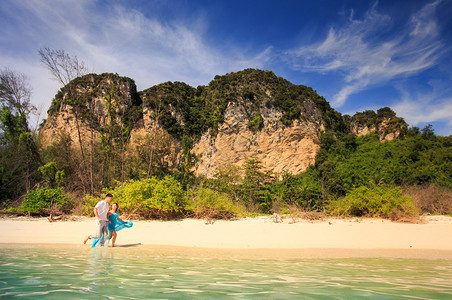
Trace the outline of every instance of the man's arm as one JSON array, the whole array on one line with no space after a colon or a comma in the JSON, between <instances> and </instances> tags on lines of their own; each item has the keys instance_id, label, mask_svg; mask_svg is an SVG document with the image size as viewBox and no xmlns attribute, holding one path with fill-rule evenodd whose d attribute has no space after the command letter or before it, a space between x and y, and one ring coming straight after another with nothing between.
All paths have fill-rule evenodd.
<instances>
[{"instance_id":1,"label":"man's arm","mask_svg":"<svg viewBox=\"0 0 452 300\"><path fill-rule=\"evenodd\" d=\"M95 206L94 211L94 213L99 222L104 221L99 217L98 210ZM109 220L107 220L107 223L111 223L111 221Z\"/></svg>"},{"instance_id":2,"label":"man's arm","mask_svg":"<svg viewBox=\"0 0 452 300\"><path fill-rule=\"evenodd\" d=\"M99 222L102 221L100 217L99 218L98 209L96 208L94 208L94 213L96 217L99 221Z\"/></svg>"}]
</instances>

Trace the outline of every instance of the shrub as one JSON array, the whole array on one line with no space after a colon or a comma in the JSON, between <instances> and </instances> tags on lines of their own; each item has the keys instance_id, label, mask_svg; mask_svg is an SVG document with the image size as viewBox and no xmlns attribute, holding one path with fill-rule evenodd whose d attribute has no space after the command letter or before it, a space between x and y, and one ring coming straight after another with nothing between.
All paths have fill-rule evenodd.
<instances>
[{"instance_id":1,"label":"shrub","mask_svg":"<svg viewBox=\"0 0 452 300\"><path fill-rule=\"evenodd\" d=\"M98 198L91 195L87 194L83 200L83 202L82 207L80 212L84 215L87 215L93 217L94 215L93 207L102 199L100 198Z\"/></svg>"},{"instance_id":2,"label":"shrub","mask_svg":"<svg viewBox=\"0 0 452 300\"><path fill-rule=\"evenodd\" d=\"M188 208L193 212L194 216L198 218L217 219L229 219L235 217L239 215L244 211L244 207L235 205L231 199L224 193L220 193L207 188L198 188L196 192L192 196Z\"/></svg>"},{"instance_id":3,"label":"shrub","mask_svg":"<svg viewBox=\"0 0 452 300\"><path fill-rule=\"evenodd\" d=\"M69 204L70 198L68 195L63 193L61 188L53 189L45 187L41 187L26 194L24 200L18 210L26 211L30 213L39 214L43 214L49 212L60 212L69 211L67 205Z\"/></svg>"},{"instance_id":4,"label":"shrub","mask_svg":"<svg viewBox=\"0 0 452 300\"><path fill-rule=\"evenodd\" d=\"M249 129L254 132L261 130L264 126L264 122L263 118L260 113L255 113L250 120L247 125L248 129Z\"/></svg>"},{"instance_id":5,"label":"shrub","mask_svg":"<svg viewBox=\"0 0 452 300\"><path fill-rule=\"evenodd\" d=\"M114 201L118 202L122 212L130 214L139 217L147 217L162 218L166 219L180 216L185 212L186 200L186 196L180 183L171 176L167 176L159 182L155 177L137 181L130 181L110 191L114 197ZM85 207L84 212L90 214L96 203L102 199L88 196L85 199Z\"/></svg>"},{"instance_id":6,"label":"shrub","mask_svg":"<svg viewBox=\"0 0 452 300\"><path fill-rule=\"evenodd\" d=\"M282 180L276 183L276 189L279 193L283 202L289 205L295 205L306 210L314 210L323 208L322 193L322 188L321 183L318 179L319 173L314 168L310 168L303 173L295 175L288 173L283 174Z\"/></svg>"},{"instance_id":7,"label":"shrub","mask_svg":"<svg viewBox=\"0 0 452 300\"><path fill-rule=\"evenodd\" d=\"M186 195L182 188L182 185L175 179L171 176L167 176L162 180L158 181L154 188L152 192L152 197L148 198L144 201L146 210L148 208L150 215L162 218L168 218L180 216L185 210L186 204Z\"/></svg>"},{"instance_id":8,"label":"shrub","mask_svg":"<svg viewBox=\"0 0 452 300\"><path fill-rule=\"evenodd\" d=\"M393 188L377 187L370 188L363 186L352 190L344 197L336 201L331 202L329 209L333 215L350 216L358 216L390 218L392 216L414 216L418 214L417 210L414 206L413 201L410 197L402 195L402 191L400 187Z\"/></svg>"},{"instance_id":9,"label":"shrub","mask_svg":"<svg viewBox=\"0 0 452 300\"><path fill-rule=\"evenodd\" d=\"M412 198L413 198L414 204L422 213L441 214L447 214L452 215L452 189L445 187L438 186L438 185L431 184L429 185L424 185L408 186L404 188L404 194Z\"/></svg>"}]
</instances>

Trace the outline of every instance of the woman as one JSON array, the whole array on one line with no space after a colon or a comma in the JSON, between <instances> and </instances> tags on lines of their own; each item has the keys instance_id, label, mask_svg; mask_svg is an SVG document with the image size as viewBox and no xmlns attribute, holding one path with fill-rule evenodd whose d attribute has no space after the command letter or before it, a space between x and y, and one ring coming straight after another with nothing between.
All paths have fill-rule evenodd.
<instances>
[{"instance_id":1,"label":"woman","mask_svg":"<svg viewBox=\"0 0 452 300\"><path fill-rule=\"evenodd\" d=\"M114 247L117 236L117 231L119 231L125 228L129 228L133 226L133 222L129 221L126 222L118 218L118 212L119 206L117 202L115 202L111 204L111 208L109 212L107 214L108 219L110 222L108 225L108 232L107 243L106 243L108 246L108 242L111 238L112 242L112 247ZM92 247L96 247L100 242L102 238L102 237L98 239L93 241L93 243Z\"/></svg>"}]
</instances>

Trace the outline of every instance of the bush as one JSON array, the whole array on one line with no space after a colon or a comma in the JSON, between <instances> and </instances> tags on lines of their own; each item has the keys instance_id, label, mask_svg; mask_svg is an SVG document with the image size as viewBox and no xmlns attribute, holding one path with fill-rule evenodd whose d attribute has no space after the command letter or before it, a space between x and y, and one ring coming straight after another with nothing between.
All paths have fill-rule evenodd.
<instances>
[{"instance_id":1,"label":"bush","mask_svg":"<svg viewBox=\"0 0 452 300\"><path fill-rule=\"evenodd\" d=\"M404 194L412 198L413 198L414 204L422 213L441 214L445 214L452 215L452 189L445 187L438 186L438 185L431 184L429 185L424 185L410 186L404 187Z\"/></svg>"},{"instance_id":2,"label":"bush","mask_svg":"<svg viewBox=\"0 0 452 300\"><path fill-rule=\"evenodd\" d=\"M331 202L329 209L333 215L350 216L357 216L390 218L396 216L413 216L418 215L418 211L415 207L411 198L407 196L402 195L402 191L400 187L393 188L377 187L370 188L363 186L352 190L344 197L336 201Z\"/></svg>"},{"instance_id":3,"label":"bush","mask_svg":"<svg viewBox=\"0 0 452 300\"><path fill-rule=\"evenodd\" d=\"M188 208L193 212L194 216L198 218L217 219L229 219L235 217L239 215L244 211L244 207L235 205L231 199L224 193L220 193L207 188L199 188L192 196Z\"/></svg>"},{"instance_id":4,"label":"bush","mask_svg":"<svg viewBox=\"0 0 452 300\"><path fill-rule=\"evenodd\" d=\"M101 199L88 194L87 194L83 200L83 204L80 212L84 215L87 215L93 217L94 215L94 207Z\"/></svg>"},{"instance_id":5,"label":"bush","mask_svg":"<svg viewBox=\"0 0 452 300\"><path fill-rule=\"evenodd\" d=\"M130 181L110 191L114 197L114 201L118 203L122 212L138 217L142 217L161 218L165 219L179 217L185 212L186 200L186 196L180 183L171 176L167 176L159 182L155 177L137 181ZM84 212L91 214L91 212L96 203L103 198L85 197Z\"/></svg>"},{"instance_id":6,"label":"bush","mask_svg":"<svg viewBox=\"0 0 452 300\"><path fill-rule=\"evenodd\" d=\"M24 200L18 210L26 211L30 213L37 214L42 214L52 212L64 212L69 210L68 203L69 205L70 198L68 195L63 193L61 188L53 189L45 187L41 187L26 194Z\"/></svg>"},{"instance_id":7,"label":"bush","mask_svg":"<svg viewBox=\"0 0 452 300\"><path fill-rule=\"evenodd\" d=\"M186 204L186 195L182 188L182 185L175 179L171 176L167 176L162 180L158 181L154 188L152 192L152 197L148 198L144 201L146 210L148 208L150 215L162 218L168 218L180 216L185 210Z\"/></svg>"},{"instance_id":8,"label":"bush","mask_svg":"<svg viewBox=\"0 0 452 300\"><path fill-rule=\"evenodd\" d=\"M264 126L264 122L263 118L260 113L255 113L250 120L247 125L248 129L254 132L261 130Z\"/></svg>"},{"instance_id":9,"label":"bush","mask_svg":"<svg viewBox=\"0 0 452 300\"><path fill-rule=\"evenodd\" d=\"M279 193L283 202L289 205L295 205L306 210L314 210L323 208L322 193L322 188L321 183L318 179L319 173L314 168L310 168L303 173L297 175L293 175L288 173L283 174L282 180L276 183L276 189Z\"/></svg>"}]
</instances>

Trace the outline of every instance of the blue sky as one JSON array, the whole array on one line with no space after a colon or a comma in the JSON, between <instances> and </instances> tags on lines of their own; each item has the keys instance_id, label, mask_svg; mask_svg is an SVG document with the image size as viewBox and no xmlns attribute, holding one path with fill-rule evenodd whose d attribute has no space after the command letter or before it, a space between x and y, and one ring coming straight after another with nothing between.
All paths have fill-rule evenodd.
<instances>
[{"instance_id":1,"label":"blue sky","mask_svg":"<svg viewBox=\"0 0 452 300\"><path fill-rule=\"evenodd\" d=\"M384 0L376 1L354 0L280 1L253 0L206 1L160 0L101 1L91 0L1 0L0 5L0 66L26 74L33 90L31 102L41 110L40 119L45 118L51 100L60 87L39 61L38 50L44 47L62 49L84 61L93 73L111 72L134 79L139 90L167 81L182 81L194 86L208 84L215 76L248 68L271 70L295 84L309 85L328 100L335 109L344 114L389 106L411 126L423 127L427 124L432 124L436 133L442 135L452 135L452 0Z\"/></svg>"}]
</instances>

